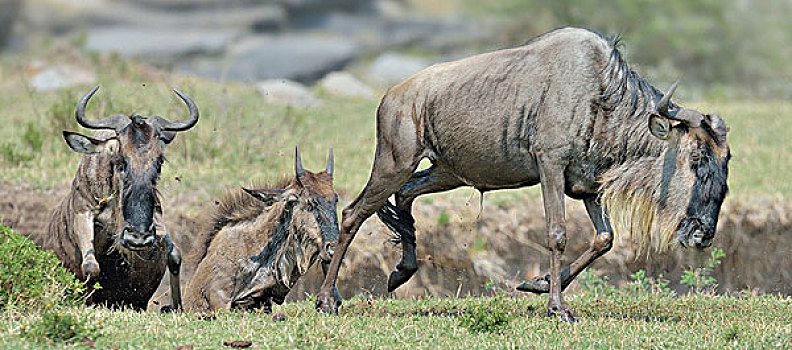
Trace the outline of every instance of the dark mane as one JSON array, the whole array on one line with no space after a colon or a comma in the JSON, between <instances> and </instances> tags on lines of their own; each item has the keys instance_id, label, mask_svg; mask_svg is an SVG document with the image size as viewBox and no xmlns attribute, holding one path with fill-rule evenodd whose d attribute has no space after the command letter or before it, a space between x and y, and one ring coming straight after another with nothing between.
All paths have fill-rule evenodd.
<instances>
[{"instance_id":1,"label":"dark mane","mask_svg":"<svg viewBox=\"0 0 792 350\"><path fill-rule=\"evenodd\" d=\"M622 114L618 117L641 116L651 110L663 94L636 73L623 58L618 48L621 40L619 35L603 37L612 48L607 63L600 73L600 105L606 113L616 112Z\"/></svg>"},{"instance_id":2,"label":"dark mane","mask_svg":"<svg viewBox=\"0 0 792 350\"><path fill-rule=\"evenodd\" d=\"M225 227L256 218L259 214L267 208L267 205L263 202L246 193L242 189L228 190L220 199L213 201L210 208L206 210L204 216L206 219L200 227L199 231L192 246L191 252L187 255L185 260L189 266L195 268L205 256L212 241L218 232ZM258 184L251 186L252 189L275 188L283 189L291 184L293 178L283 177L273 184L268 184L264 185Z\"/></svg>"}]
</instances>

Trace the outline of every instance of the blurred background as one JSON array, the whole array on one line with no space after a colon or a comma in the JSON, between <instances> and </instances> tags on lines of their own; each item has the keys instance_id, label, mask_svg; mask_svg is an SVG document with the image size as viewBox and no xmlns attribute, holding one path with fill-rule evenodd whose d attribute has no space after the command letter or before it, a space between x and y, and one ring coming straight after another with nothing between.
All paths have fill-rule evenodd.
<instances>
[{"instance_id":1,"label":"blurred background","mask_svg":"<svg viewBox=\"0 0 792 350\"><path fill-rule=\"evenodd\" d=\"M190 250L190 237L218 195L255 181L269 181L292 171L294 144L302 146L307 169L320 170L329 147L336 148L336 186L343 206L352 200L367 180L374 152L374 113L384 90L435 62L452 60L496 49L518 46L537 35L565 25L582 26L607 35L620 35L626 59L648 81L663 91L676 79L683 81L675 98L684 105L722 116L732 128L729 138L733 155L729 180L731 193L725 203L715 244L727 253L722 265L714 267L719 292L751 291L792 293L791 182L785 180L792 171L792 147L789 123L792 119L792 0L615 0L606 1L534 0L0 0L0 221L25 234L43 233L52 208L67 192L80 157L69 150L60 136L62 129L91 133L78 127L72 116L75 104L93 85L103 86L88 108L91 118L116 113L158 114L176 120L187 113L169 89L177 88L191 96L200 106L202 119L194 130L180 134L170 147L160 183L168 226L183 250ZM495 284L507 288L547 270L543 214L537 188L488 193L481 203L475 190L463 189L419 199L416 209L421 270L412 281L397 291L397 296L480 294ZM398 260L399 248L390 246L387 230L374 218L363 227L341 272L342 294L384 294L387 275ZM680 250L638 258L625 241L594 266L595 273L618 283L642 268L653 278L668 278L675 289L684 293L680 275L706 262L709 251ZM580 202L568 203L571 237L565 260L570 261L588 246L592 229ZM314 270L291 296L299 299L316 292L320 278Z\"/></svg>"},{"instance_id":2,"label":"blurred background","mask_svg":"<svg viewBox=\"0 0 792 350\"><path fill-rule=\"evenodd\" d=\"M9 50L23 50L57 40L69 40L75 47L98 53L116 53L126 58L134 58L169 71L202 76L216 80L253 82L275 78L285 78L309 85L335 69L360 69L361 77L379 86L389 86L431 62L453 59L488 50L519 45L536 35L564 25L582 26L606 34L621 34L631 62L654 81L669 82L681 77L690 98L792 98L792 66L787 63L792 54L792 0L627 1L515 0L480 1L472 0L71 0L1 0L0 8L0 41Z\"/></svg>"}]
</instances>

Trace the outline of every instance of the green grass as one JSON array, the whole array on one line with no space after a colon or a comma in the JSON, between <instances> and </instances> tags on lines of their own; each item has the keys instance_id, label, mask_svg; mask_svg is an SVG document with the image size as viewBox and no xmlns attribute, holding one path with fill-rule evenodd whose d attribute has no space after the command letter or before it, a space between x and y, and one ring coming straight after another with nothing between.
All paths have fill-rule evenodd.
<instances>
[{"instance_id":1,"label":"green grass","mask_svg":"<svg viewBox=\"0 0 792 350\"><path fill-rule=\"evenodd\" d=\"M601 297L587 292L566 298L582 319L578 324L568 324L544 316L546 301L545 297L438 299L403 300L385 299L368 300L354 298L345 303L338 318L315 313L310 301L281 305L273 311L286 315L286 322L274 322L269 314L230 312L218 313L216 319L204 320L192 313L166 314L113 311L101 308L66 308L61 313L85 318L87 325L98 329L93 337L97 348L113 347L143 349L157 348L172 349L180 345L193 345L196 349L212 348L221 349L223 340L247 340L253 342L253 348L270 349L314 348L347 349L396 348L400 349L517 348L674 348L697 349L728 348L784 348L792 336L792 301L788 297L768 296L742 298L693 296L685 297L661 297L649 295L629 295ZM48 348L67 347L67 342L21 334L22 330L38 323L41 316L29 315L16 318L4 317L0 320L0 348ZM504 314L505 324L488 331L465 326L465 314L488 309Z\"/></svg>"},{"instance_id":2,"label":"green grass","mask_svg":"<svg viewBox=\"0 0 792 350\"><path fill-rule=\"evenodd\" d=\"M84 86L56 92L35 92L28 88L23 68L31 56L73 56L80 64L95 67L102 88L88 106L88 115L95 118L112 113L154 113L173 119L185 117L186 109L169 89L178 88L192 97L200 107L201 119L194 129L180 134L166 151L169 161L163 168L161 187L166 196L194 192L204 201L230 187L237 187L255 181L270 180L293 171L293 146L301 145L306 168L313 170L323 170L328 147L333 147L336 155L336 188L349 200L367 181L373 158L375 139L375 116L378 100L340 99L324 97L325 106L305 109L267 105L252 85L220 84L192 77L164 75L156 70L112 57L85 56L62 48L52 48L47 52L14 56L0 56L0 123L7 126L0 129L0 166L4 168L0 181L46 188L69 184L81 156L68 149L60 134L63 129L85 131L77 126L73 118L74 105L91 86ZM705 112L721 114L731 128L729 139L733 155L729 180L732 198L741 200L761 198L788 200L792 195L792 185L784 176L792 171L792 147L787 126L792 119L792 103L780 101L730 101L718 102L684 103ZM506 205L539 192L535 189L487 193L487 200ZM472 190L456 191L458 197L475 201Z\"/></svg>"}]
</instances>

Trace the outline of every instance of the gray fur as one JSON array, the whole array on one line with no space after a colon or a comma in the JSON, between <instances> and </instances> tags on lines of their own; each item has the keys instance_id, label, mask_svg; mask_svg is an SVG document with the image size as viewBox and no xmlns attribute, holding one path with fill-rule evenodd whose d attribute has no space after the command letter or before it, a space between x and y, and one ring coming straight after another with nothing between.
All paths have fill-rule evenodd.
<instances>
[{"instance_id":1,"label":"gray fur","mask_svg":"<svg viewBox=\"0 0 792 350\"><path fill-rule=\"evenodd\" d=\"M571 322L576 318L561 296L561 290L586 266L610 249L613 237L608 212L597 199L604 193L618 202L635 195L645 200L649 227L642 227L635 234L653 236L646 241L662 241L666 230L652 226L666 217L676 219L670 225L677 226L682 218L697 214L686 210L696 178L690 166L678 167L665 191L667 207L681 208L678 213L656 213L664 153L672 147L681 153L677 161L689 164L688 153L700 143L715 142L686 121L701 113L676 106L667 97L668 111L660 116L654 108L663 95L634 72L622 58L615 41L584 29L564 28L537 37L524 46L487 53L456 61L431 66L389 90L382 100L377 113L377 148L369 182L360 194L344 211L338 247L326 279L317 298L317 309L336 313L338 300L332 293L344 253L363 221L377 211L390 227L411 234L411 206L417 196L467 185L482 191L513 188L542 184L551 259L550 284L526 290L550 293L548 310ZM566 246L564 194L585 201L597 229L591 249L571 264L561 282L561 256ZM416 270L415 243L403 239L403 256L389 280L389 291L406 282ZM656 116L669 125L664 141L653 136L649 127L649 116ZM432 162L431 169L413 173L424 157ZM718 133L725 139L725 124L713 114L710 124L723 126ZM729 147L723 143L717 161L725 164ZM393 193L396 199L395 210L386 201ZM715 194L706 200L723 201ZM625 225L613 225L616 232ZM685 121L673 115L686 115Z\"/></svg>"}]
</instances>

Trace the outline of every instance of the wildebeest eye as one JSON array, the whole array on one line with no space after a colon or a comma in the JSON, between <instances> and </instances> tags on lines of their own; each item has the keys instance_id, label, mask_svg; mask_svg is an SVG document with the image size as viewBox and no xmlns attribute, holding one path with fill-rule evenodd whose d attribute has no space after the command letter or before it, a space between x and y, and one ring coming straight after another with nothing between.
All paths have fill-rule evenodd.
<instances>
[{"instance_id":1,"label":"wildebeest eye","mask_svg":"<svg viewBox=\"0 0 792 350\"><path fill-rule=\"evenodd\" d=\"M118 155L112 160L112 164L114 165L117 170L122 171L124 170L126 166L126 162L123 156Z\"/></svg>"},{"instance_id":2,"label":"wildebeest eye","mask_svg":"<svg viewBox=\"0 0 792 350\"><path fill-rule=\"evenodd\" d=\"M693 162L698 163L701 159L702 156L700 151L699 150L695 150L690 153L690 157Z\"/></svg>"}]
</instances>

